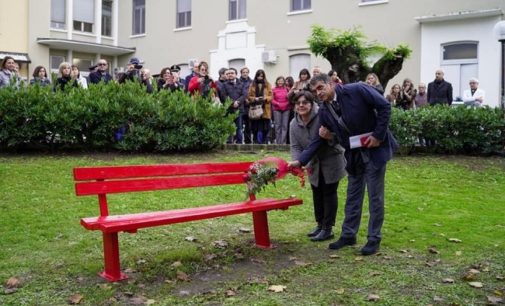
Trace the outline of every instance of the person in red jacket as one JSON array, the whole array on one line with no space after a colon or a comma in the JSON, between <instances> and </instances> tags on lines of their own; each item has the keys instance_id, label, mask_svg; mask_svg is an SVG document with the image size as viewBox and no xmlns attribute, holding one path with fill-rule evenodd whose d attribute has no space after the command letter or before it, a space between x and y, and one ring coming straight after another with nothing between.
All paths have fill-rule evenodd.
<instances>
[{"instance_id":1,"label":"person in red jacket","mask_svg":"<svg viewBox=\"0 0 505 306\"><path fill-rule=\"evenodd\" d=\"M217 95L216 96L217 87L215 83L212 78L208 74L208 70L209 68L206 62L203 61L198 64L199 74L195 76L191 79L189 83L188 90L191 95L199 94L204 97L214 99Z\"/></svg>"}]
</instances>

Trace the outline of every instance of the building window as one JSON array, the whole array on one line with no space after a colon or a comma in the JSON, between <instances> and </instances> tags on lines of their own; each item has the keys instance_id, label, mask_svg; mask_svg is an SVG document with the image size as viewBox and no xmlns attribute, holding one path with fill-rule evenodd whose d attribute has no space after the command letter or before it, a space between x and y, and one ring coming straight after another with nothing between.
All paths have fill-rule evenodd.
<instances>
[{"instance_id":1,"label":"building window","mask_svg":"<svg viewBox=\"0 0 505 306\"><path fill-rule=\"evenodd\" d=\"M300 71L305 68L306 69L310 69L311 65L310 64L310 55L308 54L294 54L296 55L291 55L289 59L290 65L290 75L296 80L298 80L299 74Z\"/></svg>"},{"instance_id":2,"label":"building window","mask_svg":"<svg viewBox=\"0 0 505 306\"><path fill-rule=\"evenodd\" d=\"M92 33L93 32L94 16L94 0L74 0L73 7L73 29L77 31Z\"/></svg>"},{"instance_id":3,"label":"building window","mask_svg":"<svg viewBox=\"0 0 505 306\"><path fill-rule=\"evenodd\" d=\"M291 0L291 11L297 11L306 10L310 10L311 8L311 0Z\"/></svg>"},{"instance_id":4,"label":"building window","mask_svg":"<svg viewBox=\"0 0 505 306\"><path fill-rule=\"evenodd\" d=\"M51 0L51 28L58 29L65 29L66 27L66 13L65 15L66 9L65 0Z\"/></svg>"},{"instance_id":5,"label":"building window","mask_svg":"<svg viewBox=\"0 0 505 306\"><path fill-rule=\"evenodd\" d=\"M191 25L191 0L177 0L177 6L176 27L179 28L190 27Z\"/></svg>"},{"instance_id":6,"label":"building window","mask_svg":"<svg viewBox=\"0 0 505 306\"><path fill-rule=\"evenodd\" d=\"M65 57L63 56L52 55L51 57L50 55L50 62L51 72L59 73L59 65L65 61Z\"/></svg>"},{"instance_id":7,"label":"building window","mask_svg":"<svg viewBox=\"0 0 505 306\"><path fill-rule=\"evenodd\" d=\"M91 67L93 63L93 60L91 59L73 58L72 63L72 64L77 66L80 72L81 76L88 76L89 74L89 67Z\"/></svg>"},{"instance_id":8,"label":"building window","mask_svg":"<svg viewBox=\"0 0 505 306\"><path fill-rule=\"evenodd\" d=\"M477 49L478 51L478 42L458 42L456 43L448 43L442 45L442 55L443 61L459 60L478 59Z\"/></svg>"},{"instance_id":9,"label":"building window","mask_svg":"<svg viewBox=\"0 0 505 306\"><path fill-rule=\"evenodd\" d=\"M112 36L112 0L102 0L102 22L101 35L106 36Z\"/></svg>"},{"instance_id":10,"label":"building window","mask_svg":"<svg viewBox=\"0 0 505 306\"><path fill-rule=\"evenodd\" d=\"M144 34L145 32L145 0L133 0L133 6L132 35L137 35Z\"/></svg>"},{"instance_id":11,"label":"building window","mask_svg":"<svg viewBox=\"0 0 505 306\"><path fill-rule=\"evenodd\" d=\"M229 0L229 20L245 19L246 17L246 0Z\"/></svg>"},{"instance_id":12,"label":"building window","mask_svg":"<svg viewBox=\"0 0 505 306\"><path fill-rule=\"evenodd\" d=\"M241 59L235 59L229 60L228 65L229 68L234 68L238 70L236 71L240 71L241 68L245 66L245 59L239 58Z\"/></svg>"}]
</instances>

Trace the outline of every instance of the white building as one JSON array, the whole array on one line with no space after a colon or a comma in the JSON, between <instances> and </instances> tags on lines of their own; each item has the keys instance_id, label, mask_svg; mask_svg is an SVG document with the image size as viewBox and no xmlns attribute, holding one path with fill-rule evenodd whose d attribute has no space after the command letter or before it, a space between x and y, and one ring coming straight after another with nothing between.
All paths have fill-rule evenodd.
<instances>
[{"instance_id":1,"label":"white building","mask_svg":"<svg viewBox=\"0 0 505 306\"><path fill-rule=\"evenodd\" d=\"M471 77L480 79L480 87L486 91L486 104L498 107L500 98L500 45L493 33L493 26L504 18L505 0L450 0L446 1L430 0L417 1L397 0L353 0L343 1L321 0L279 0L275 1L243 0L24 0L14 1L0 0L0 58L12 52L23 58L22 72L27 75L38 65L48 66L54 71L63 60L80 65L82 72L102 57L110 62L112 71L122 69L131 56L139 57L154 74L164 67L176 64L183 68L183 75L188 73L188 61L192 59L207 60L210 64L211 75L216 76L219 68L249 66L251 73L260 68L265 69L268 79L272 81L279 75L297 76L300 69L317 65L328 71L331 65L324 59L311 54L307 42L313 23L328 28L348 29L359 26L371 41L377 41L391 47L406 42L413 50L411 58L407 59L400 74L388 83L389 87L409 76L416 83L421 82L430 83L434 78L434 71L441 66L446 71L446 79L453 84L455 98L461 95Z\"/></svg>"}]
</instances>

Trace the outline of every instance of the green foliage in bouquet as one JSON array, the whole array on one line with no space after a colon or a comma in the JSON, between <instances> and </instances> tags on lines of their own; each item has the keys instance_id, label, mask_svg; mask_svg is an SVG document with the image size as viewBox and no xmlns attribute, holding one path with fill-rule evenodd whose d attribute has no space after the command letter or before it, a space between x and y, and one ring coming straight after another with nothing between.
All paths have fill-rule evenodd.
<instances>
[{"instance_id":1,"label":"green foliage in bouquet","mask_svg":"<svg viewBox=\"0 0 505 306\"><path fill-rule=\"evenodd\" d=\"M251 166L247 173L247 180L246 182L248 194L256 194L261 191L271 182L275 187L275 181L278 171L278 169L273 165L256 162L251 165Z\"/></svg>"}]
</instances>

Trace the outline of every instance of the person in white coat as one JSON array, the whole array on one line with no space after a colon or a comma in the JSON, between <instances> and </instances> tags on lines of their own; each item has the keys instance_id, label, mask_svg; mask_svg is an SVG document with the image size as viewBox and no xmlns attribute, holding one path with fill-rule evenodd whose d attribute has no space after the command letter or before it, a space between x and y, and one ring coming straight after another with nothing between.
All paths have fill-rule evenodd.
<instances>
[{"instance_id":1,"label":"person in white coat","mask_svg":"<svg viewBox=\"0 0 505 306\"><path fill-rule=\"evenodd\" d=\"M463 102L465 102L465 105L476 106L478 107L483 105L485 97L485 91L479 88L478 89L479 83L478 79L474 78L470 78L469 83L470 89L465 90L463 94Z\"/></svg>"}]
</instances>

